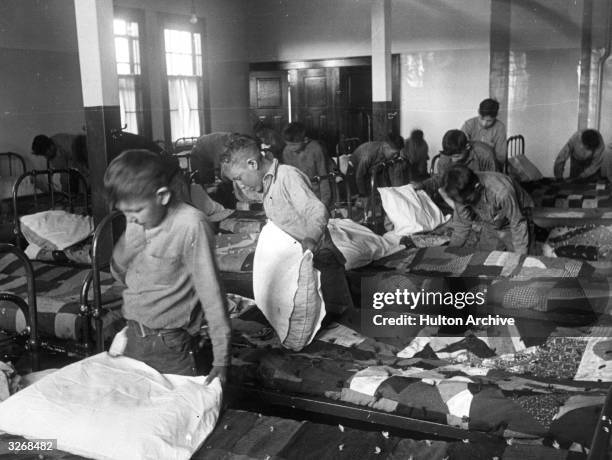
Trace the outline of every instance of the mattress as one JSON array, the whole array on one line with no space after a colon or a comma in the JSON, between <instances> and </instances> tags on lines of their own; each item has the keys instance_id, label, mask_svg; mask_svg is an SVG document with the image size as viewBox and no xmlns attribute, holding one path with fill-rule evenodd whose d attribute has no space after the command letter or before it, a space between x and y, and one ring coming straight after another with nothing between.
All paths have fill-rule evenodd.
<instances>
[{"instance_id":1,"label":"mattress","mask_svg":"<svg viewBox=\"0 0 612 460\"><path fill-rule=\"evenodd\" d=\"M72 266L62 266L46 264L41 262L32 262L36 281L36 288L39 334L43 337L53 337L62 339L83 340L83 329L86 318L80 314L80 292L82 284L89 270ZM21 263L12 253L0 257L0 291L8 291L27 300L27 280ZM112 337L117 330L120 317L117 313L120 305L121 289L114 281L109 273L101 272L102 297L104 308L113 314L106 315L104 320L105 336ZM26 323L23 314L13 302L5 300L0 302L0 329L19 332L25 329Z\"/></svg>"}]
</instances>

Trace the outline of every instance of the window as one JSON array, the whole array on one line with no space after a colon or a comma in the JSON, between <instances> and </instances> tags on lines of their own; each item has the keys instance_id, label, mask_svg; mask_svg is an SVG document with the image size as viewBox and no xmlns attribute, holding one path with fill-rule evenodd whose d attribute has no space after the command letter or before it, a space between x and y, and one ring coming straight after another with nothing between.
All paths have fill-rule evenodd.
<instances>
[{"instance_id":1,"label":"window","mask_svg":"<svg viewBox=\"0 0 612 460\"><path fill-rule=\"evenodd\" d=\"M171 139L175 140L185 137L197 137L201 134L203 121L202 92L202 57L201 34L184 30L164 29L166 68L168 87L168 107L170 115L170 123Z\"/></svg>"},{"instance_id":2,"label":"window","mask_svg":"<svg viewBox=\"0 0 612 460\"><path fill-rule=\"evenodd\" d=\"M126 130L132 133L143 134L143 108L141 78L141 67L139 33L139 22L121 19L114 19L114 31L118 81L121 118L122 126L126 126Z\"/></svg>"}]
</instances>

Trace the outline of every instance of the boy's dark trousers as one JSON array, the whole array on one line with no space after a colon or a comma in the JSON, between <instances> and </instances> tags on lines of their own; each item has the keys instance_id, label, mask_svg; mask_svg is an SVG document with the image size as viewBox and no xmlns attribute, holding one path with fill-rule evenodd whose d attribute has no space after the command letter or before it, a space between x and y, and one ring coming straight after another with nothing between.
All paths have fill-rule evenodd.
<instances>
[{"instance_id":1,"label":"boy's dark trousers","mask_svg":"<svg viewBox=\"0 0 612 460\"><path fill-rule=\"evenodd\" d=\"M196 366L194 354L196 344L193 336L183 329L150 329L133 320L127 320L127 344L124 352L124 356L139 360L150 366L161 373L175 374L189 376L196 376Z\"/></svg>"},{"instance_id":2,"label":"boy's dark trousers","mask_svg":"<svg viewBox=\"0 0 612 460\"><path fill-rule=\"evenodd\" d=\"M314 252L313 263L314 268L320 271L321 289L327 312L333 315L339 315L343 313L348 309L354 309L351 295L346 277L345 269L344 265L346 260L338 248L334 245L328 230L326 230L319 248Z\"/></svg>"}]
</instances>

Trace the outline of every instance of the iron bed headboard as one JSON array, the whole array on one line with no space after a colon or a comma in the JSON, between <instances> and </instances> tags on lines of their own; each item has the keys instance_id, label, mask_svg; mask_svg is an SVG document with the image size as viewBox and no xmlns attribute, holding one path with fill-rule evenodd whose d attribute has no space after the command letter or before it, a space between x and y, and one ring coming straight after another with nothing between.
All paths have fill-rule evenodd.
<instances>
[{"instance_id":1,"label":"iron bed headboard","mask_svg":"<svg viewBox=\"0 0 612 460\"><path fill-rule=\"evenodd\" d=\"M56 208L60 203L65 204L70 212L75 212L76 207L81 205L86 214L90 212L89 196L87 188L87 181L81 172L73 168L67 169L57 169L37 170L27 171L17 178L13 187L13 230L17 245L23 244L25 240L22 233L19 219L20 215L19 202L19 190L20 186L26 179L30 177L35 185L33 197L34 211L36 212L41 211L43 197L49 198L43 203L48 205L47 210ZM56 190L53 185L53 178L59 176L61 181L62 176L67 177L68 191ZM47 182L46 186L48 190L44 192L39 192L36 188L36 179L41 176L46 177ZM77 189L73 191L74 182L76 179Z\"/></svg>"},{"instance_id":2,"label":"iron bed headboard","mask_svg":"<svg viewBox=\"0 0 612 460\"><path fill-rule=\"evenodd\" d=\"M8 175L13 176L18 174L22 174L26 172L26 166L24 158L20 155L16 153L12 152L0 152L0 166L4 165L4 158L6 158L6 163L8 166ZM15 162L20 166L20 171L16 172L13 171Z\"/></svg>"},{"instance_id":3,"label":"iron bed headboard","mask_svg":"<svg viewBox=\"0 0 612 460\"><path fill-rule=\"evenodd\" d=\"M39 341L37 315L36 290L36 285L33 268L30 261L23 251L14 245L6 243L0 243L0 254L10 253L16 256L24 268L27 281L27 302L21 297L9 292L0 292L0 299L7 300L14 302L23 313L27 323L26 333L29 335L27 346L31 353L33 370L39 370L39 358L38 354L39 348Z\"/></svg>"}]
</instances>

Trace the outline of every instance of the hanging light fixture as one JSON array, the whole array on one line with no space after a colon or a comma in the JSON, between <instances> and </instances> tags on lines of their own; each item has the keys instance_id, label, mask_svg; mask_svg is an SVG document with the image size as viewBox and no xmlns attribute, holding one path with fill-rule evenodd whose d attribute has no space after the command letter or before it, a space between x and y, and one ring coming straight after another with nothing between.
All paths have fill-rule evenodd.
<instances>
[{"instance_id":1,"label":"hanging light fixture","mask_svg":"<svg viewBox=\"0 0 612 460\"><path fill-rule=\"evenodd\" d=\"M198 22L198 18L196 14L196 11L195 0L192 0L191 3L191 13L189 21L191 24L195 24Z\"/></svg>"}]
</instances>

